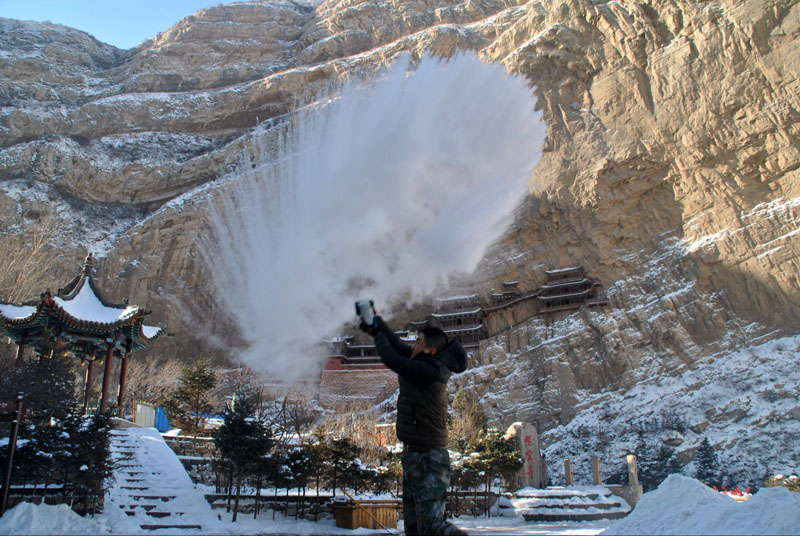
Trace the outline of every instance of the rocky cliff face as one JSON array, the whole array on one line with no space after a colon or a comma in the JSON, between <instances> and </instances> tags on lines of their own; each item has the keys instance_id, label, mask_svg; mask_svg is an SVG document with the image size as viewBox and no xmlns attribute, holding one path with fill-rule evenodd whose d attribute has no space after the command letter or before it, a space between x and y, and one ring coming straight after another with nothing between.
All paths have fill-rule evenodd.
<instances>
[{"instance_id":1,"label":"rocky cliff face","mask_svg":"<svg viewBox=\"0 0 800 536\"><path fill-rule=\"evenodd\" d=\"M629 389L650 377L679 376L705 360L719 359L736 349L797 332L800 315L800 62L800 5L782 0L608 2L593 0L365 1L331 0L315 6L292 2L244 2L202 10L137 48L123 52L67 27L0 19L0 215L7 233L34 228L50 215L62 223L57 245L63 248L54 285L69 278L87 248L101 255L101 274L108 294L149 306L178 336L162 343L161 351L203 351L207 336L222 335L206 322L216 312L194 243L203 226L189 194L232 168L258 123L281 116L331 82L375 70L399 53L449 55L458 50L472 50L530 79L549 127L544 156L531 181L531 194L506 238L488 253L480 271L486 288L516 278L528 290L544 282L543 269L579 264L603 281L610 307L549 322L535 318L486 343L481 365L461 383L484 394L498 420L532 420L547 429L570 422L592 393Z\"/></svg>"}]
</instances>

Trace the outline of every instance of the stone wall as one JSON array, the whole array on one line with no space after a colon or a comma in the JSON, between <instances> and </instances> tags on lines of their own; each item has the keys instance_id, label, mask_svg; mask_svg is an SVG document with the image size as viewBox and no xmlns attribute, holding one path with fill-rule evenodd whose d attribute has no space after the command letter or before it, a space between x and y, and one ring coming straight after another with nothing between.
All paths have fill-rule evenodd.
<instances>
[{"instance_id":1,"label":"stone wall","mask_svg":"<svg viewBox=\"0 0 800 536\"><path fill-rule=\"evenodd\" d=\"M179 456L185 456L213 458L218 454L212 438L204 437L174 436L162 436L170 448Z\"/></svg>"},{"instance_id":2,"label":"stone wall","mask_svg":"<svg viewBox=\"0 0 800 536\"><path fill-rule=\"evenodd\" d=\"M370 406L383 401L390 397L398 387L397 374L390 370L323 370L319 394L319 403L324 407L331 407L344 404L352 404L356 406L366 405Z\"/></svg>"},{"instance_id":3,"label":"stone wall","mask_svg":"<svg viewBox=\"0 0 800 536\"><path fill-rule=\"evenodd\" d=\"M263 495L259 498L259 515L273 515L266 510L273 510L280 515L290 518L296 518L312 521L318 521L334 517L334 504L329 495L321 495L318 499L313 491L303 498L293 496L287 497L279 495L278 497ZM256 506L256 500L254 494L246 494L240 497L239 514L253 514ZM229 503L228 496L223 494L207 494L206 498L214 510L229 509Z\"/></svg>"},{"instance_id":4,"label":"stone wall","mask_svg":"<svg viewBox=\"0 0 800 536\"><path fill-rule=\"evenodd\" d=\"M212 439L208 438L196 438L184 436L162 436L168 445L177 455L193 482L217 487L224 484L220 481L214 466L214 461L218 454Z\"/></svg>"}]
</instances>

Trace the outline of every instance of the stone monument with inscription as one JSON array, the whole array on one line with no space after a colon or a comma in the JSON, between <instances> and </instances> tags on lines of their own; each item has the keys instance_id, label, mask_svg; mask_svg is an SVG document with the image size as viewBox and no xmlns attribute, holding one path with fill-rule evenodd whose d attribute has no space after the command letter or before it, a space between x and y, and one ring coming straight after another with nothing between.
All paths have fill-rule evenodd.
<instances>
[{"instance_id":1,"label":"stone monument with inscription","mask_svg":"<svg viewBox=\"0 0 800 536\"><path fill-rule=\"evenodd\" d=\"M507 438L512 438L517 440L524 463L523 467L518 476L518 487L546 488L547 484L547 476L545 458L542 452L537 430L533 425L526 423L516 422L509 427L504 437Z\"/></svg>"}]
</instances>

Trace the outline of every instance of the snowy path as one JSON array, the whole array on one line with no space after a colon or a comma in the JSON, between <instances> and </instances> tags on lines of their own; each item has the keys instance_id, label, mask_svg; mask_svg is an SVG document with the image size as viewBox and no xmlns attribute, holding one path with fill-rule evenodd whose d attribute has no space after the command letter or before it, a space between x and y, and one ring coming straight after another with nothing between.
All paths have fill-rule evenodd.
<instances>
[{"instance_id":1,"label":"snowy path","mask_svg":"<svg viewBox=\"0 0 800 536\"><path fill-rule=\"evenodd\" d=\"M202 493L196 489L178 458L155 429L145 428L126 428L112 431L111 450L115 465L114 481L106 496L105 512L115 517L121 511L138 529L192 532L203 529L202 520L216 517Z\"/></svg>"}]
</instances>

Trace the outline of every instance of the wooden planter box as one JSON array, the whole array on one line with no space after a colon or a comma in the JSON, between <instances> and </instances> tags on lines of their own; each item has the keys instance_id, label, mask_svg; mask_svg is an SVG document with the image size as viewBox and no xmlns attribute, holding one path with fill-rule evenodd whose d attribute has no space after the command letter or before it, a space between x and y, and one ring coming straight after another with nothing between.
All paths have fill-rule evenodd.
<instances>
[{"instance_id":1,"label":"wooden planter box","mask_svg":"<svg viewBox=\"0 0 800 536\"><path fill-rule=\"evenodd\" d=\"M336 527L355 530L360 527L372 529L380 529L384 528L395 529L397 525L398 510L402 509L402 503L398 500L360 500L356 502L350 501L334 503Z\"/></svg>"}]
</instances>

